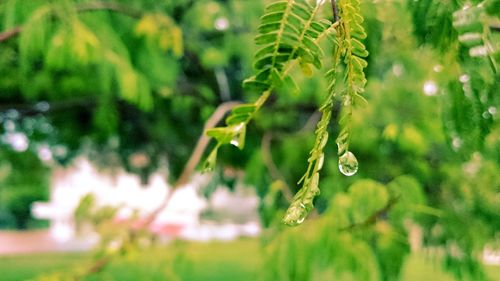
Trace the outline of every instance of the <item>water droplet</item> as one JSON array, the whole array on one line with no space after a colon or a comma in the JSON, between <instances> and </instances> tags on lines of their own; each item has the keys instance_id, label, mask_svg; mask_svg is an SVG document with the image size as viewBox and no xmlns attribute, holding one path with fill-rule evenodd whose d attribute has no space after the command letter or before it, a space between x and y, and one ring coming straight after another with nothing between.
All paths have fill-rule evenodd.
<instances>
[{"instance_id":1,"label":"water droplet","mask_svg":"<svg viewBox=\"0 0 500 281\"><path fill-rule=\"evenodd\" d=\"M68 153L68 148L62 145L57 145L53 147L53 154L57 157L66 157Z\"/></svg>"},{"instance_id":2,"label":"water droplet","mask_svg":"<svg viewBox=\"0 0 500 281\"><path fill-rule=\"evenodd\" d=\"M239 140L238 142L239 137L237 136L236 136L231 140L230 144L235 146L238 147L239 147Z\"/></svg>"},{"instance_id":3,"label":"water droplet","mask_svg":"<svg viewBox=\"0 0 500 281\"><path fill-rule=\"evenodd\" d=\"M469 49L469 55L473 57L477 57L489 55L487 54L489 53L487 47L483 46L472 47L474 48Z\"/></svg>"},{"instance_id":4,"label":"water droplet","mask_svg":"<svg viewBox=\"0 0 500 281\"><path fill-rule=\"evenodd\" d=\"M492 106L488 108L488 112L492 115L494 115L498 112L497 111L496 107L495 107Z\"/></svg>"},{"instance_id":5,"label":"water droplet","mask_svg":"<svg viewBox=\"0 0 500 281\"><path fill-rule=\"evenodd\" d=\"M442 71L443 70L443 66L439 64L437 66L436 64L433 68L434 72L437 72L438 73Z\"/></svg>"},{"instance_id":6,"label":"water droplet","mask_svg":"<svg viewBox=\"0 0 500 281\"><path fill-rule=\"evenodd\" d=\"M302 224L305 220L306 217L308 213L306 207L303 203L299 203L297 204L292 204L288 210L287 211L284 218L283 219L283 223L290 226L296 226Z\"/></svg>"},{"instance_id":7,"label":"water droplet","mask_svg":"<svg viewBox=\"0 0 500 281\"><path fill-rule=\"evenodd\" d=\"M300 224L304 222L305 221L305 217L306 216L302 217L298 220L296 221L298 225L299 224Z\"/></svg>"},{"instance_id":8,"label":"water droplet","mask_svg":"<svg viewBox=\"0 0 500 281\"><path fill-rule=\"evenodd\" d=\"M6 135L7 144L8 142L14 150L19 152L23 152L27 150L29 146L29 141L27 137L24 133L19 133L15 132L17 133L10 133Z\"/></svg>"},{"instance_id":9,"label":"water droplet","mask_svg":"<svg viewBox=\"0 0 500 281\"><path fill-rule=\"evenodd\" d=\"M397 63L392 66L392 70L393 74L397 77L399 77L403 74L404 68L402 64Z\"/></svg>"},{"instance_id":10,"label":"water droplet","mask_svg":"<svg viewBox=\"0 0 500 281\"><path fill-rule=\"evenodd\" d=\"M318 144L319 149L323 149L326 145L328 140L329 135L328 132L324 132L321 138L320 142L319 146Z\"/></svg>"},{"instance_id":11,"label":"water droplet","mask_svg":"<svg viewBox=\"0 0 500 281\"><path fill-rule=\"evenodd\" d=\"M204 173L208 173L213 171L214 169L213 167L207 164L203 167L202 172Z\"/></svg>"},{"instance_id":12,"label":"water droplet","mask_svg":"<svg viewBox=\"0 0 500 281\"><path fill-rule=\"evenodd\" d=\"M459 77L459 81L462 83L466 83L469 82L470 78L470 76L466 74L464 74Z\"/></svg>"},{"instance_id":13,"label":"water droplet","mask_svg":"<svg viewBox=\"0 0 500 281\"><path fill-rule=\"evenodd\" d=\"M228 29L229 27L229 20L227 18L223 17L220 17L215 20L214 25L215 29L220 30L218 31L223 31Z\"/></svg>"},{"instance_id":14,"label":"water droplet","mask_svg":"<svg viewBox=\"0 0 500 281\"><path fill-rule=\"evenodd\" d=\"M51 151L49 146L45 144L46 145L43 145L39 146L37 153L40 160L47 162L51 161L53 158L53 156L52 151Z\"/></svg>"},{"instance_id":15,"label":"water droplet","mask_svg":"<svg viewBox=\"0 0 500 281\"><path fill-rule=\"evenodd\" d=\"M319 155L317 161L317 167L318 171L322 169L324 162L324 153L323 153Z\"/></svg>"},{"instance_id":16,"label":"water droplet","mask_svg":"<svg viewBox=\"0 0 500 281\"><path fill-rule=\"evenodd\" d=\"M49 110L50 109L50 105L49 103L45 101L40 101L42 102L39 102L34 106L35 110L42 112L45 112Z\"/></svg>"},{"instance_id":17,"label":"water droplet","mask_svg":"<svg viewBox=\"0 0 500 281\"><path fill-rule=\"evenodd\" d=\"M357 172L358 168L358 162L354 154L349 151L346 151L339 159L339 169L341 173L347 176L351 176L355 174Z\"/></svg>"},{"instance_id":18,"label":"water droplet","mask_svg":"<svg viewBox=\"0 0 500 281\"><path fill-rule=\"evenodd\" d=\"M352 101L351 96L347 95L347 97L346 95L343 102L343 106L347 106L346 107L351 105L352 103Z\"/></svg>"},{"instance_id":19,"label":"water droplet","mask_svg":"<svg viewBox=\"0 0 500 281\"><path fill-rule=\"evenodd\" d=\"M5 114L7 118L15 120L19 118L20 116L20 115L19 111L18 111L14 109L9 109Z\"/></svg>"},{"instance_id":20,"label":"water droplet","mask_svg":"<svg viewBox=\"0 0 500 281\"><path fill-rule=\"evenodd\" d=\"M203 168L203 172L209 172L213 171L216 165L218 148L219 148L218 146L214 148L205 161Z\"/></svg>"},{"instance_id":21,"label":"water droplet","mask_svg":"<svg viewBox=\"0 0 500 281\"><path fill-rule=\"evenodd\" d=\"M463 142L461 138L457 137L453 137L452 141L452 145L454 149L454 150L458 150L462 145Z\"/></svg>"},{"instance_id":22,"label":"water droplet","mask_svg":"<svg viewBox=\"0 0 500 281\"><path fill-rule=\"evenodd\" d=\"M424 83L423 90L425 95L428 96L432 96L436 95L438 91L438 87L436 83L433 81L427 81Z\"/></svg>"},{"instance_id":23,"label":"water droplet","mask_svg":"<svg viewBox=\"0 0 500 281\"><path fill-rule=\"evenodd\" d=\"M338 153L339 155L343 155L348 149L349 143L349 139L348 141L349 135L347 130L346 132L345 128L339 135L336 140L336 141L338 148Z\"/></svg>"},{"instance_id":24,"label":"water droplet","mask_svg":"<svg viewBox=\"0 0 500 281\"><path fill-rule=\"evenodd\" d=\"M16 127L16 124L11 120L7 119L4 124L4 129L7 131L11 131L9 132L15 131Z\"/></svg>"},{"instance_id":25,"label":"water droplet","mask_svg":"<svg viewBox=\"0 0 500 281\"><path fill-rule=\"evenodd\" d=\"M234 127L234 133L233 137L230 142L230 144L242 149L244 145L246 130L246 128L244 123L241 123Z\"/></svg>"}]
</instances>

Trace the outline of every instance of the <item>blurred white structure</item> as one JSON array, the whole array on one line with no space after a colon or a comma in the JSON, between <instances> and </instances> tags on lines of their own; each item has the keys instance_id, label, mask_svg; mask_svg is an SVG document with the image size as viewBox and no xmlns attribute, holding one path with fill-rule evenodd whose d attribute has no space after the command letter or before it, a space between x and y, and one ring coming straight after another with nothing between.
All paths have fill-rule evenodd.
<instances>
[{"instance_id":1,"label":"blurred white structure","mask_svg":"<svg viewBox=\"0 0 500 281\"><path fill-rule=\"evenodd\" d=\"M53 175L51 189L50 202L35 202L32 207L32 213L37 218L50 220L50 233L55 240L62 243L78 240L83 248L90 246L98 241L98 237L91 235L77 239L73 214L82 197L89 193L94 195L99 206L109 206L120 207L117 220L127 220L135 211L141 216L148 215L159 206L167 194L169 188L163 176L159 174L152 175L147 186L141 185L140 180L137 176L122 171L113 176L100 173L85 159L79 159L72 168L64 169L56 169ZM176 190L167 207L161 211L151 226L151 230L165 236L194 240L233 239L242 236L257 236L260 232L260 225L257 210L259 202L253 189L239 188L234 193L224 188L218 188L209 201L199 195L197 191L207 178L197 174L191 183ZM200 220L200 214L209 207L212 212L231 215L234 211L235 216L228 215L223 221L213 222Z\"/></svg>"}]
</instances>

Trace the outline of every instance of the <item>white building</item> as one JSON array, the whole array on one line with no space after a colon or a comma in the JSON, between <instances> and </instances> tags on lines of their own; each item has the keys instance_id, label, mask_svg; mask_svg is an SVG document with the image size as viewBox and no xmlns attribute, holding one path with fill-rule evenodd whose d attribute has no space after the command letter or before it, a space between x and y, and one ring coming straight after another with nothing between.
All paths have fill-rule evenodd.
<instances>
[{"instance_id":1,"label":"white building","mask_svg":"<svg viewBox=\"0 0 500 281\"><path fill-rule=\"evenodd\" d=\"M59 168L55 170L52 178L50 202L37 202L33 204L32 213L37 218L50 220L50 232L52 237L61 243L73 243L75 248L87 248L98 241L98 237L94 235L87 235L83 237L77 237L73 214L82 197L90 193L94 195L97 205L119 207L117 220L127 220L135 212L144 217L156 210L167 194L169 188L163 176L159 174L152 175L147 186L141 185L139 177L122 171L113 176L101 173L87 160L82 158L76 161L72 167L65 169ZM260 228L257 211L259 200L252 188L237 187L235 192L231 192L226 188L218 188L209 201L198 194L198 188L208 180L206 176L196 175L191 183L177 189L167 207L159 213L156 219L151 225L151 231L161 234L168 234L169 230L177 237L190 240L233 239L240 236L254 236L259 234ZM214 222L200 220L200 214L208 208L213 212L218 212L222 214L230 214L234 212L239 219L231 219L231 215L221 217L228 218L223 221Z\"/></svg>"}]
</instances>

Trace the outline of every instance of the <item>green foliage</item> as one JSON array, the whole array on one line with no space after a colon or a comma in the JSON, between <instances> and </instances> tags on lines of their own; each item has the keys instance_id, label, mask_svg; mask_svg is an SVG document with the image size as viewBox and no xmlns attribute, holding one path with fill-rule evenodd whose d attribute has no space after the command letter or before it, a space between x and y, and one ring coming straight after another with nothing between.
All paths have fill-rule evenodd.
<instances>
[{"instance_id":1,"label":"green foliage","mask_svg":"<svg viewBox=\"0 0 500 281\"><path fill-rule=\"evenodd\" d=\"M33 202L48 199L48 170L40 161L36 156L29 153L20 153L5 151L1 151L0 155L2 171L2 177L0 177L0 226L3 228L14 228L25 229L29 227L36 227L36 222L31 216L31 206ZM29 171L30 176L26 176L25 171Z\"/></svg>"},{"instance_id":2,"label":"green foliage","mask_svg":"<svg viewBox=\"0 0 500 281\"><path fill-rule=\"evenodd\" d=\"M445 128L451 142L459 143L457 150L467 159L475 150L482 150L485 139L492 127L493 119L488 110L495 107L499 103L497 95L493 94L498 87L499 80L498 64L500 60L500 50L498 44L500 36L495 28L500 18L493 7L498 6L498 0L476 1L471 1L464 3L453 1L446 2L429 0L415 2L409 1L410 8L413 12L413 17L415 32L418 38L424 43L430 43L439 49L448 51L445 63L453 65L458 73L460 83L455 79L450 79L445 94Z\"/></svg>"},{"instance_id":3,"label":"green foliage","mask_svg":"<svg viewBox=\"0 0 500 281\"><path fill-rule=\"evenodd\" d=\"M239 110L233 111L226 121L228 126L209 130L206 134L217 139L217 145L210 154L205 166L209 171L215 164L216 154L220 145L230 143L242 149L244 142L246 126L256 112L268 98L273 89L282 87L283 83L294 80L288 75L291 66L298 61L304 74L312 75L311 64L320 70L322 66L321 59L324 53L317 42L327 35L335 45L333 68L326 75L329 81L329 91L325 103L319 108L322 115L317 127L315 144L310 153L308 169L299 182L304 185L294 198L283 220L286 224L295 225L302 223L313 207L313 198L319 194L319 171L323 167L324 157L323 149L328 141L327 127L330 122L334 99L337 70L340 60L346 64L345 77L346 89L341 93L345 112L340 121L342 129L337 141L339 149L339 169L348 176L356 173L358 164L354 155L348 151L349 141L349 128L354 104L364 100L361 95L367 80L363 71L368 62L363 58L369 54L361 40L367 37L361 24L363 20L359 8L359 1L346 2L342 1L339 6L341 21L334 24L325 19L315 20L322 3L318 2L314 7L305 1L279 1L268 6L263 14L255 42L261 47L255 54L253 66L257 74L243 82L244 88L262 93L261 97L253 104L247 104L242 107L252 109L248 113L240 114ZM338 24L339 32L334 31Z\"/></svg>"},{"instance_id":4,"label":"green foliage","mask_svg":"<svg viewBox=\"0 0 500 281\"><path fill-rule=\"evenodd\" d=\"M321 109L322 115L321 119L318 123L316 131L316 138L314 146L310 153L308 160L308 167L306 172L299 182L303 182L303 186L295 196L283 219L283 222L288 225L295 226L302 223L313 208L313 199L320 193L319 184L319 172L322 168L324 163L324 155L323 151L328 139L327 127L331 118L331 110L333 106L333 102L330 96Z\"/></svg>"},{"instance_id":5,"label":"green foliage","mask_svg":"<svg viewBox=\"0 0 500 281\"><path fill-rule=\"evenodd\" d=\"M269 249L270 253L268 263L278 265L266 274L266 280L397 280L405 257L409 252L408 242L404 239L406 230L397 216L398 212L404 211L411 216L421 212L415 208L411 209L405 208L414 202L421 202L419 196L423 191L413 178L405 176L394 180L387 186L371 180L360 180L349 187L347 192L337 193L332 199L329 209L321 219L312 221L306 224L298 230L287 230L270 242ZM392 189L397 186L402 189L412 189L410 191L393 194ZM391 209L393 204L397 204L403 202L398 209ZM383 219L388 214L389 219Z\"/></svg>"},{"instance_id":6,"label":"green foliage","mask_svg":"<svg viewBox=\"0 0 500 281\"><path fill-rule=\"evenodd\" d=\"M240 61L253 51L238 47L235 37L243 36L253 22L237 13L244 10L257 11L260 3L232 3L229 8L209 0L191 7L186 1L165 1L161 3L107 2L77 1L34 2L29 5L17 0L10 0L2 4L0 11L2 31L21 26L21 33L2 41L0 76L2 92L2 111L13 108L20 116L9 120L15 122L17 131L27 131L23 124L26 119L44 120L52 125L51 130L32 142L32 147L47 142L52 149L62 146L67 153L61 153L54 157L57 162L67 164L77 155L88 152L99 166L118 165L140 175L146 182L150 173L165 164L167 151L172 178L179 174L201 130L203 122L221 100L228 99L219 90L223 88L235 99L243 98L233 86L241 84L241 79L233 75L245 64ZM206 65L204 49L222 51L226 62ZM145 167L134 167L129 160L135 152L148 155L149 161ZM216 19L232 23L220 31L213 26ZM195 20L201 12L206 14L210 26ZM176 134L176 127L180 125L188 129ZM41 110L35 105L40 102L49 105ZM245 40L240 38L240 45L245 45Z\"/></svg>"},{"instance_id":7,"label":"green foliage","mask_svg":"<svg viewBox=\"0 0 500 281\"><path fill-rule=\"evenodd\" d=\"M341 130L336 142L338 146L338 155L341 157L349 151L350 126L352 121L353 105L366 102L362 96L366 82L364 71L368 64L364 58L368 56L368 52L361 40L365 39L367 35L362 25L363 19L359 9L359 1L341 1L339 3L341 22L339 34L337 41L339 52L344 55L344 63L346 64L345 77L345 90L341 92L342 102L344 109L343 115L340 119ZM329 87L330 91L334 91L335 79L336 70L331 70L327 75L332 81Z\"/></svg>"},{"instance_id":8,"label":"green foliage","mask_svg":"<svg viewBox=\"0 0 500 281\"><path fill-rule=\"evenodd\" d=\"M151 96L150 83L143 73L147 69L138 69L130 59L128 52L120 39L107 28L94 28L99 24L108 21L110 25L109 19L101 16L91 16L79 17L78 13L85 12L88 7L84 5L76 6L65 4L48 4L38 7L26 21L19 39L19 51L20 65L23 75L27 79L33 71L38 71L36 65L40 60L44 62L44 67L53 72L71 72L77 69L86 68L96 68L100 75L92 82L100 85L102 96L106 97L114 91L118 91L120 97L132 103L145 110L151 109L153 101ZM151 14L145 14L136 25L135 34L138 38L142 38L146 41L145 51L153 49L153 52L162 52L171 51L174 56L178 57L182 55L183 50L182 35L181 31L170 18L164 15ZM31 87L23 90L33 98L39 98L43 93Z\"/></svg>"},{"instance_id":9,"label":"green foliage","mask_svg":"<svg viewBox=\"0 0 500 281\"><path fill-rule=\"evenodd\" d=\"M280 249L273 248L269 263L275 264L276 270L271 273L269 280L277 279L279 270L291 275L298 271L292 265L305 262L290 254L286 260L278 260L279 253L286 253L287 248L295 248L297 243L309 242L303 249L311 249L313 245L319 245L313 250L301 253L311 269L300 269L301 272L318 271L315 257L319 256L329 241L337 239L334 231L340 227L342 235L355 237L363 243L369 243L379 269L372 271L370 276L378 276L382 280L396 280L409 249L408 241L409 222L420 224L426 229L424 236L428 244L444 248L447 256L446 268L461 278L471 280L485 278L483 267L477 257L481 251L477 246L483 247L486 240L494 239L491 231L497 227L486 222L493 220L490 211L452 210L454 207L440 209L451 202L465 202L457 197L451 198L447 190L459 182L449 183L451 173L443 174L442 165L457 167L454 173L465 182L481 184L490 191L495 190L495 177L484 170L480 173L484 178L480 181L467 175L459 161L443 145L443 130L440 123L434 121L442 118L434 106L436 98L420 94L424 85L435 79L446 93L442 100L458 96L460 89L447 89L449 81L458 82L457 65L449 63L450 57L443 58L449 64L443 69L434 65L439 61L429 49L416 50L412 38L405 37L403 27L408 26L406 10L398 5L377 3L377 18L386 26L381 30L370 33L382 47L371 54L375 59L374 68L367 73L374 80L368 86L370 105L349 121L352 126L353 144L358 150L358 156L364 165L360 173L383 183L389 182L386 187L376 182L344 179L335 176L336 165L327 165L324 172L327 176L323 180L322 194L315 204L329 206L320 220L337 220L332 225L323 226L316 220L304 225L305 231L299 234L287 231L278 236L293 237L291 243L285 238L271 242L273 246L281 243ZM467 147L468 151L488 138L491 148L498 136L496 132L483 131L483 137L474 137L475 145ZM331 188L336 185L339 189L350 182L354 182L347 194ZM324 270L328 272L339 265L338 261L325 262ZM456 110L455 114L470 124L471 118L463 111ZM487 63L469 69L489 72ZM447 118L450 111L444 110L445 126L450 119L459 124L456 118ZM490 84L483 84L482 93L496 89ZM487 149L488 158L493 157L498 164L497 153ZM470 206L492 206L488 204L475 201ZM339 247L334 249L344 255L350 251ZM481 128L471 124L468 134ZM398 176L410 171L416 177ZM324 238L316 235L321 231L329 232ZM363 138L377 139L372 143L365 142ZM455 233L457 237L450 244L451 233ZM476 193L467 187L465 193L472 194ZM321 201L332 197L332 201L326 204ZM471 74L471 79L484 79ZM437 74L428 73L432 67ZM473 87L474 91L481 89L479 85ZM375 32L381 32L380 40ZM367 45L372 46L370 40L369 36ZM493 108L498 103L492 100ZM353 195L358 199L353 204ZM358 276L353 279L368 279ZM367 4L367 10L374 7ZM471 221L474 226L469 225L466 221ZM366 194L366 202L361 195ZM432 237L438 233L440 238ZM305 233L317 233L310 236ZM377 215L382 216L374 220Z\"/></svg>"}]
</instances>

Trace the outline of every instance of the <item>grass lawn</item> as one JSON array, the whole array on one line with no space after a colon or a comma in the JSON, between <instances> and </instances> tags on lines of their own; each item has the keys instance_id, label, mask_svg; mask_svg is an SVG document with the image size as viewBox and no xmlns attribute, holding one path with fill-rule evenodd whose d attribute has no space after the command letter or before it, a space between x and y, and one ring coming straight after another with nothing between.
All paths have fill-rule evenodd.
<instances>
[{"instance_id":1,"label":"grass lawn","mask_svg":"<svg viewBox=\"0 0 500 281\"><path fill-rule=\"evenodd\" d=\"M26 280L34 277L42 273L66 269L75 265L87 258L88 255L77 253L65 254L59 253L53 253L49 254L44 254L24 255L0 257L0 280L5 281Z\"/></svg>"},{"instance_id":2,"label":"grass lawn","mask_svg":"<svg viewBox=\"0 0 500 281\"><path fill-rule=\"evenodd\" d=\"M166 273L174 271L180 275L180 280L201 280L205 281L220 280L257 280L258 274L262 267L261 250L258 240L240 240L235 242L187 243L174 247L177 254L172 253L171 247L157 248L118 259L109 265L103 272L85 279L89 281L108 280L124 280L143 281L165 280ZM77 266L84 266L92 260L89 254L75 253L77 254L41 254L21 256L0 257L0 280L10 281L25 280L32 278L40 274L73 268ZM454 281L452 275L441 270L439 265L419 255L413 255L407 261L402 273L402 281ZM492 280L500 280L500 267L488 267L488 273Z\"/></svg>"}]
</instances>

